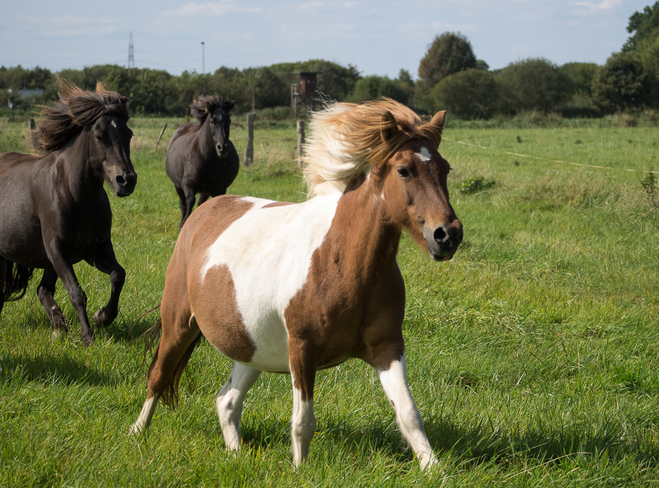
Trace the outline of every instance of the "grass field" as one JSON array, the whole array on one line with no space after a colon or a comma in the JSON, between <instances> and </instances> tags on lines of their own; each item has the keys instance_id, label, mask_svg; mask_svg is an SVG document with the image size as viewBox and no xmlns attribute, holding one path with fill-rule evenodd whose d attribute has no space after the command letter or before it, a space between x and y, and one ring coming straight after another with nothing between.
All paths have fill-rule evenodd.
<instances>
[{"instance_id":1,"label":"grass field","mask_svg":"<svg viewBox=\"0 0 659 488\"><path fill-rule=\"evenodd\" d=\"M144 343L138 336L157 320L157 311L134 324L140 315L159 303L167 261L174 245L180 216L175 192L164 171L166 142L178 122L172 119L157 151L153 146L165 120L135 118L130 123L135 132L131 156L139 176L136 192L124 200L113 197L115 250L128 275L117 322L105 329L95 329L95 344L85 349L80 339L80 326L61 284L56 296L70 324L70 335L55 340L35 292L36 278L24 299L6 304L0 322L0 485L9 486L439 486L659 486L659 215L645 171L659 170L658 128L597 127L586 123L574 127L486 129L447 128L440 150L453 166L449 181L453 206L464 225L466 239L451 263L433 263L405 236L398 256L408 292L405 327L410 386L443 469L429 475L422 473L402 439L376 376L364 363L353 361L318 374L315 398L318 425L307 463L297 472L291 463L289 421L293 402L289 377L264 373L247 397L242 424L244 450L235 456L226 453L214 408L215 395L229 374L231 363L202 341L182 382L181 403L176 411L160 407L146 436L127 436L146 395ZM294 124L260 122L256 130L256 166L243 170L229 192L292 201L303 201L306 191L294 162L296 138ZM89 315L105 302L110 291L107 277L82 263L75 270L89 298ZM22 131L25 124L0 119L0 152L24 148ZM244 125L236 119L232 134L241 156L247 139Z\"/></svg>"}]
</instances>

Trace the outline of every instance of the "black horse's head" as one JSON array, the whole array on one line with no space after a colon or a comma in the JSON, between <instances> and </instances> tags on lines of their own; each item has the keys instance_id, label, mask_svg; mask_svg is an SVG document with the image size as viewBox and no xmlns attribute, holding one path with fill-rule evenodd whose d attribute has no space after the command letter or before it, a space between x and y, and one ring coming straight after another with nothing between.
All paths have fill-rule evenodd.
<instances>
[{"instance_id":1,"label":"black horse's head","mask_svg":"<svg viewBox=\"0 0 659 488\"><path fill-rule=\"evenodd\" d=\"M230 125L231 121L229 113L235 104L231 101L226 99L218 106L211 103L207 102L206 108L208 112L208 119L210 126L214 144L218 157L223 158L227 156L231 147L230 136Z\"/></svg>"},{"instance_id":2,"label":"black horse's head","mask_svg":"<svg viewBox=\"0 0 659 488\"><path fill-rule=\"evenodd\" d=\"M122 197L132 194L136 185L137 177L130 158L130 144L133 133L127 126L123 119L115 115L101 115L91 127L92 140L90 142L90 150L93 160L98 162L104 178L109 182L115 195Z\"/></svg>"}]
</instances>

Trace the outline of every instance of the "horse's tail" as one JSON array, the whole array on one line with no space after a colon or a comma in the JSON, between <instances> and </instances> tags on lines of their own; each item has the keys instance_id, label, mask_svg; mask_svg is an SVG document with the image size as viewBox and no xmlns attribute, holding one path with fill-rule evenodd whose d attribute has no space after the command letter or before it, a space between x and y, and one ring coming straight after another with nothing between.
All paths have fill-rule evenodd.
<instances>
[{"instance_id":1,"label":"horse's tail","mask_svg":"<svg viewBox=\"0 0 659 488\"><path fill-rule=\"evenodd\" d=\"M180 380L183 373L195 348L199 342L202 336L201 331L189 346L176 366L172 375L161 394L161 399L164 404L174 408L178 405L178 392ZM150 349L162 329L162 321L160 320L147 331L150 336L146 346ZM153 357L148 374L150 376L158 357L159 346Z\"/></svg>"},{"instance_id":2,"label":"horse's tail","mask_svg":"<svg viewBox=\"0 0 659 488\"><path fill-rule=\"evenodd\" d=\"M0 284L0 298L2 302L11 301L20 299L25 295L30 278L31 279L34 269L11 262L7 260L6 265L4 278Z\"/></svg>"}]
</instances>

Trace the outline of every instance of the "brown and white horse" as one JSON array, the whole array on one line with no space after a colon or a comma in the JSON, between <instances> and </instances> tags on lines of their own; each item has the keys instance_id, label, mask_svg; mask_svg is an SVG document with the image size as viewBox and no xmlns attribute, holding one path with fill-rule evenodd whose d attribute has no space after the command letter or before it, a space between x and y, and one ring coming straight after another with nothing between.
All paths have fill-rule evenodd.
<instances>
[{"instance_id":1,"label":"brown and white horse","mask_svg":"<svg viewBox=\"0 0 659 488\"><path fill-rule=\"evenodd\" d=\"M239 421L245 396L262 371L291 374L293 389L292 444L295 466L299 466L307 455L314 432L313 389L317 370L337 365L349 358L360 358L375 368L396 414L398 425L425 469L437 463L407 384L402 326L405 301L404 281L395 261L402 229L406 229L436 261L451 259L462 239L462 226L450 204L447 189L448 162L437 152L444 121L444 111L425 124L411 110L389 99L359 105L335 104L313 115L305 159L307 179L312 197L303 203L292 204L247 197L220 196L197 209L184 225L169 264L161 309L162 338L150 368L147 399L131 431L137 434L149 425L159 399L175 405L180 376L201 335L235 363L231 375L217 397L217 410L227 449L240 449Z\"/></svg>"}]
</instances>

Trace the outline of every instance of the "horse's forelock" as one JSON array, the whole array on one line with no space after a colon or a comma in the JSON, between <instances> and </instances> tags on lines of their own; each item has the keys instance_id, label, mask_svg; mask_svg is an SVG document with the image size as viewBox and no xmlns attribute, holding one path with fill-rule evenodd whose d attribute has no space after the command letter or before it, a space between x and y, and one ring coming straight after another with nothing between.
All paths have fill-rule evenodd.
<instances>
[{"instance_id":1,"label":"horse's forelock","mask_svg":"<svg viewBox=\"0 0 659 488\"><path fill-rule=\"evenodd\" d=\"M201 123L205 120L208 114L213 112L218 109L221 109L228 113L234 106L235 102L224 96L220 96L216 93L211 95L201 95L190 104L190 109L193 116Z\"/></svg>"},{"instance_id":2,"label":"horse's forelock","mask_svg":"<svg viewBox=\"0 0 659 488\"><path fill-rule=\"evenodd\" d=\"M56 76L60 99L52 106L41 106L41 115L44 117L36 130L32 131L30 136L33 147L38 150L48 152L58 149L82 128L90 126L100 117L104 115L111 115L120 117L126 123L129 119L127 104L128 99L116 93L105 89L101 83L97 83L96 93L82 90L71 82L60 78Z\"/></svg>"}]
</instances>

